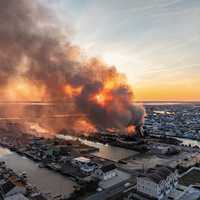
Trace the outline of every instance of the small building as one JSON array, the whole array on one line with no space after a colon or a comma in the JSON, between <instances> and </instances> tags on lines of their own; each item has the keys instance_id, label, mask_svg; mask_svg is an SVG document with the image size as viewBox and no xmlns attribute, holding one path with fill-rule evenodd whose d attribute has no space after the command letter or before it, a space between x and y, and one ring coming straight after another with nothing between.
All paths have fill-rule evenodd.
<instances>
[{"instance_id":1,"label":"small building","mask_svg":"<svg viewBox=\"0 0 200 200\"><path fill-rule=\"evenodd\" d=\"M105 165L95 170L95 176L101 180L107 180L112 178L116 176L117 176L116 166L113 164L108 164L110 165Z\"/></svg>"},{"instance_id":2,"label":"small building","mask_svg":"<svg viewBox=\"0 0 200 200\"><path fill-rule=\"evenodd\" d=\"M43 194L39 193L35 193L33 194L32 194L30 199L33 200L47 200L47 196L46 198Z\"/></svg>"},{"instance_id":3,"label":"small building","mask_svg":"<svg viewBox=\"0 0 200 200\"><path fill-rule=\"evenodd\" d=\"M150 169L145 173L137 177L137 192L141 193L146 196L160 200L164 198L171 192L174 190L177 184L178 176L176 170L169 167L159 166L154 169Z\"/></svg>"},{"instance_id":4,"label":"small building","mask_svg":"<svg viewBox=\"0 0 200 200\"><path fill-rule=\"evenodd\" d=\"M87 173L91 173L95 170L97 166L96 163L92 162L89 158L83 157L79 157L72 159L71 163L73 164L71 165L78 166L82 172Z\"/></svg>"},{"instance_id":5,"label":"small building","mask_svg":"<svg viewBox=\"0 0 200 200\"><path fill-rule=\"evenodd\" d=\"M178 154L180 152L178 148L177 147L169 146L155 145L152 147L153 152L157 153L155 154L168 155L168 156Z\"/></svg>"},{"instance_id":6,"label":"small building","mask_svg":"<svg viewBox=\"0 0 200 200\"><path fill-rule=\"evenodd\" d=\"M6 182L1 185L0 186L1 193L2 193L4 197L7 197L17 194L21 193L19 194L24 194L26 190L25 187L21 186L18 186L13 183L14 182L8 181Z\"/></svg>"},{"instance_id":7,"label":"small building","mask_svg":"<svg viewBox=\"0 0 200 200\"><path fill-rule=\"evenodd\" d=\"M22 194L18 193L20 194L16 194L5 198L4 200L30 200Z\"/></svg>"}]
</instances>

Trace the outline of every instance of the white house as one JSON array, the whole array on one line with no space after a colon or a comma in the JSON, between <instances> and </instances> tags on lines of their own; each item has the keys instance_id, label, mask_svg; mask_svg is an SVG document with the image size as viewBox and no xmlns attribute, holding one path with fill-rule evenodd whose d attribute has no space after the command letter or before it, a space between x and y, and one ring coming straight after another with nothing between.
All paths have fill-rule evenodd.
<instances>
[{"instance_id":1,"label":"white house","mask_svg":"<svg viewBox=\"0 0 200 200\"><path fill-rule=\"evenodd\" d=\"M173 169L173 168L161 166L159 166L154 169L150 169L145 173L137 177L137 190L138 192L148 196L153 197L159 200L160 200L167 196L170 192L174 190L177 183L178 178L176 170Z\"/></svg>"},{"instance_id":2,"label":"white house","mask_svg":"<svg viewBox=\"0 0 200 200\"><path fill-rule=\"evenodd\" d=\"M71 165L78 166L81 170L82 172L86 173L90 173L94 171L96 169L97 165L90 160L89 158L83 157L79 157L72 159L71 163L73 164Z\"/></svg>"},{"instance_id":3,"label":"white house","mask_svg":"<svg viewBox=\"0 0 200 200\"><path fill-rule=\"evenodd\" d=\"M110 165L105 165L95 170L95 176L101 180L107 180L112 178L116 176L117 176L116 166L113 164L108 164Z\"/></svg>"}]
</instances>

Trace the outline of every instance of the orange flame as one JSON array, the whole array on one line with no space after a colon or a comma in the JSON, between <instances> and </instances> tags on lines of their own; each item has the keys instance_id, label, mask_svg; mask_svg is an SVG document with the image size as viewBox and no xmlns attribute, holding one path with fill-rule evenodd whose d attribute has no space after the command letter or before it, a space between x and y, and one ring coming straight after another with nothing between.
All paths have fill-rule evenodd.
<instances>
[{"instance_id":1,"label":"orange flame","mask_svg":"<svg viewBox=\"0 0 200 200\"><path fill-rule=\"evenodd\" d=\"M102 106L106 106L112 99L112 97L109 93L105 91L101 91L101 92L95 95L94 98L93 98L96 103Z\"/></svg>"},{"instance_id":2,"label":"orange flame","mask_svg":"<svg viewBox=\"0 0 200 200\"><path fill-rule=\"evenodd\" d=\"M133 125L131 125L127 127L127 131L128 135L130 135L134 134L134 133L136 129L137 128Z\"/></svg>"},{"instance_id":3,"label":"orange flame","mask_svg":"<svg viewBox=\"0 0 200 200\"><path fill-rule=\"evenodd\" d=\"M111 102L113 100L112 91L116 86L116 82L113 80L108 80L110 81L106 81L104 84L103 89L92 98L96 103L102 106L105 106L109 104L109 102Z\"/></svg>"},{"instance_id":4,"label":"orange flame","mask_svg":"<svg viewBox=\"0 0 200 200\"><path fill-rule=\"evenodd\" d=\"M41 85L36 85L32 82L26 79L20 78L15 78L15 80L10 80L5 88L4 87L3 95L6 100L15 101L22 101L24 100L29 101L27 100L34 101L38 101L43 100L46 94L46 90L45 86Z\"/></svg>"},{"instance_id":5,"label":"orange flame","mask_svg":"<svg viewBox=\"0 0 200 200\"><path fill-rule=\"evenodd\" d=\"M80 95L81 91L82 91L82 87L81 86L77 87L74 87L69 84L68 84L64 86L64 92L68 97L72 98L72 97Z\"/></svg>"},{"instance_id":6,"label":"orange flame","mask_svg":"<svg viewBox=\"0 0 200 200\"><path fill-rule=\"evenodd\" d=\"M80 120L78 120L76 125L76 129L80 132L84 132L86 134L94 132L96 132L96 129L93 124L92 124L86 120L84 119Z\"/></svg>"}]
</instances>

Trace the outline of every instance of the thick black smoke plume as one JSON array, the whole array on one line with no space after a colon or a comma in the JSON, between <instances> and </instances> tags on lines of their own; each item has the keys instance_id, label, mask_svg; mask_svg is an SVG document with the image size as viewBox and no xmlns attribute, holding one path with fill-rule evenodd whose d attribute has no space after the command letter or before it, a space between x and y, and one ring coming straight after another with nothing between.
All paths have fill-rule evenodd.
<instances>
[{"instance_id":1,"label":"thick black smoke plume","mask_svg":"<svg viewBox=\"0 0 200 200\"><path fill-rule=\"evenodd\" d=\"M118 73L115 67L109 67L99 60L95 58L89 59L82 55L80 49L72 45L66 38L62 31L59 31L59 21L52 15L51 11L43 7L39 1L19 0L0 0L0 89L1 101L40 101L61 102L50 107L35 107L31 109L22 105L15 109L6 108L3 112L4 116L9 115L15 116L16 115L28 120L33 120L53 128L78 128L77 121L84 121L91 125L95 128L99 127L104 128L123 128L132 125L137 125L142 123L144 114L144 109L133 103L133 93L125 78L122 74ZM74 113L69 117L55 117L67 113ZM70 104L66 104L62 102L70 102ZM79 120L76 116L80 116Z\"/></svg>"}]
</instances>

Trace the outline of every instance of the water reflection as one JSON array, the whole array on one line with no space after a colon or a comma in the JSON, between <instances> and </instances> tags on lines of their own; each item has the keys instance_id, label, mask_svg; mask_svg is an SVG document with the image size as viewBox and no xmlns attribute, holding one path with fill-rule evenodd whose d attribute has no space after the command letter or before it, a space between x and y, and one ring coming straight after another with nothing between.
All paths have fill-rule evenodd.
<instances>
[{"instance_id":1,"label":"water reflection","mask_svg":"<svg viewBox=\"0 0 200 200\"><path fill-rule=\"evenodd\" d=\"M30 183L38 187L41 191L46 192L50 192L54 195L62 194L63 195L69 196L70 193L74 190L73 186L77 185L67 177L65 177L59 174L44 168L39 168L37 163L34 162L24 157L22 157L17 154L12 152L7 149L3 148L0 147L0 160L6 162L7 166L19 173L25 171L27 173L29 180Z\"/></svg>"},{"instance_id":2,"label":"water reflection","mask_svg":"<svg viewBox=\"0 0 200 200\"><path fill-rule=\"evenodd\" d=\"M91 154L102 158L103 158L115 161L118 161L134 155L138 153L134 151L122 148L108 145L109 144L104 144L96 142L94 142L82 139L72 136L67 136L59 135L58 137L68 140L72 139L73 140L78 140L87 145L90 146L94 147L99 149L100 150L93 153Z\"/></svg>"}]
</instances>

